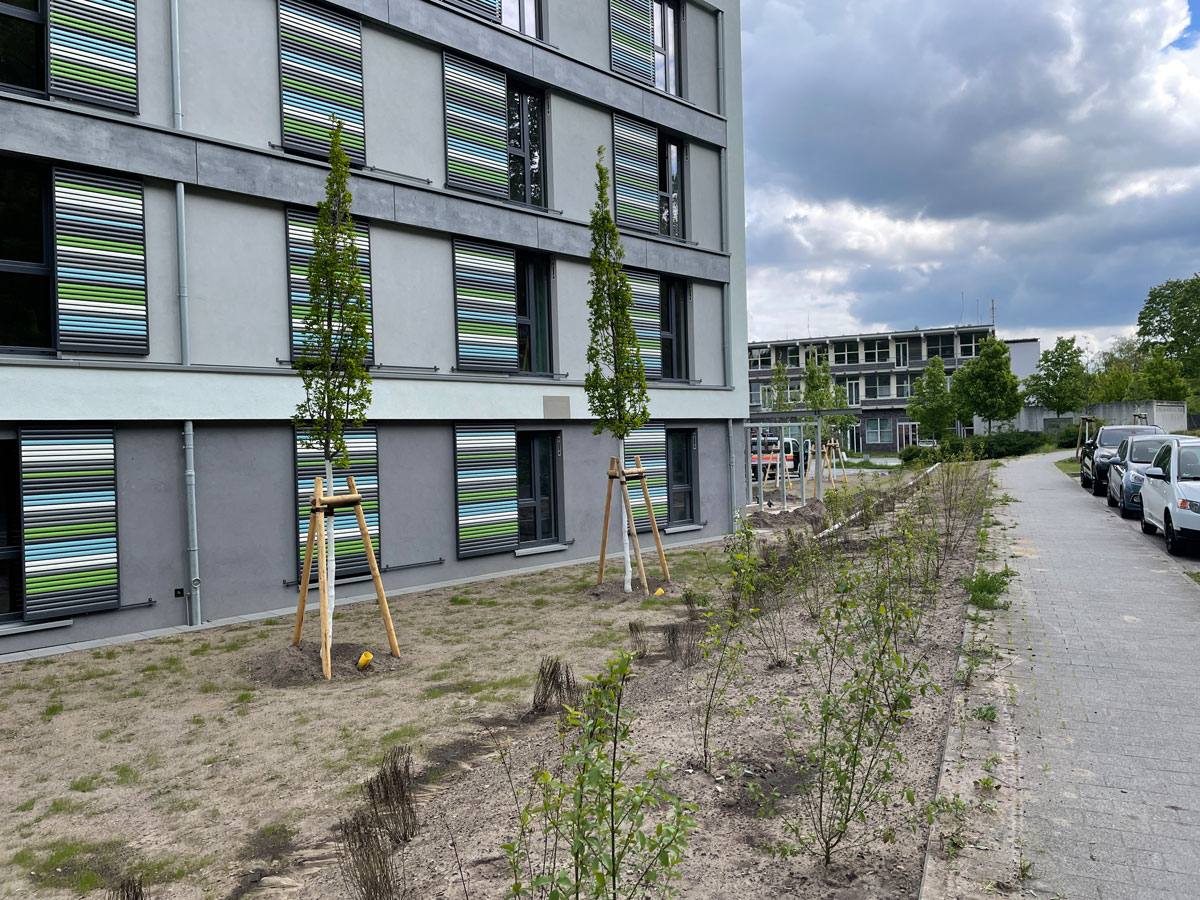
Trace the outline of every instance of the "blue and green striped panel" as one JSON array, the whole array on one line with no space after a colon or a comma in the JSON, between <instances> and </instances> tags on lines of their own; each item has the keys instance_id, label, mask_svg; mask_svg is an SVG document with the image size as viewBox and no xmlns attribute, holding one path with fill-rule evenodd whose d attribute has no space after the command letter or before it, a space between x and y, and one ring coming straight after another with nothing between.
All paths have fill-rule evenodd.
<instances>
[{"instance_id":1,"label":"blue and green striped panel","mask_svg":"<svg viewBox=\"0 0 1200 900\"><path fill-rule=\"evenodd\" d=\"M515 425L485 423L481 424L460 424L455 426L455 463L457 518L457 554L459 558L503 552L516 549L518 540L516 444Z\"/></svg>"},{"instance_id":2,"label":"blue and green striped panel","mask_svg":"<svg viewBox=\"0 0 1200 900\"><path fill-rule=\"evenodd\" d=\"M49 93L134 112L138 111L137 21L135 0L51 0L49 7Z\"/></svg>"},{"instance_id":3,"label":"blue and green striped panel","mask_svg":"<svg viewBox=\"0 0 1200 900\"><path fill-rule=\"evenodd\" d=\"M469 10L477 14L498 22L501 20L501 0L451 0L452 3Z\"/></svg>"},{"instance_id":4,"label":"blue and green striped panel","mask_svg":"<svg viewBox=\"0 0 1200 900\"><path fill-rule=\"evenodd\" d=\"M639 352L647 378L662 378L661 319L661 280L656 274L626 271L625 275L630 286L634 302L631 314Z\"/></svg>"},{"instance_id":5,"label":"blue and green striped panel","mask_svg":"<svg viewBox=\"0 0 1200 900\"><path fill-rule=\"evenodd\" d=\"M91 429L26 429L20 433L20 469L24 575L25 586L24 619L37 621L120 607L114 430L110 428Z\"/></svg>"},{"instance_id":6,"label":"blue and green striped panel","mask_svg":"<svg viewBox=\"0 0 1200 900\"><path fill-rule=\"evenodd\" d=\"M141 182L57 168L54 173L54 211L59 344L61 350L140 354L149 353L148 336L143 189Z\"/></svg>"},{"instance_id":7,"label":"blue and green striped panel","mask_svg":"<svg viewBox=\"0 0 1200 900\"><path fill-rule=\"evenodd\" d=\"M509 194L508 115L506 77L504 72L486 67L447 53L444 57L445 124L447 147L447 182L451 186L507 198Z\"/></svg>"},{"instance_id":8,"label":"blue and green striped panel","mask_svg":"<svg viewBox=\"0 0 1200 900\"><path fill-rule=\"evenodd\" d=\"M658 134L654 127L614 113L613 121L614 137L614 172L615 216L617 224L655 232L659 232L658 155Z\"/></svg>"},{"instance_id":9,"label":"blue and green striped panel","mask_svg":"<svg viewBox=\"0 0 1200 900\"><path fill-rule=\"evenodd\" d=\"M283 109L283 145L286 149L327 157L332 116L343 122L343 148L352 162L366 164L361 24L358 20L304 0L279 0L279 35L281 90Z\"/></svg>"},{"instance_id":10,"label":"blue and green striped panel","mask_svg":"<svg viewBox=\"0 0 1200 900\"><path fill-rule=\"evenodd\" d=\"M355 477L356 486L363 499L362 507L372 545L379 563L380 531L379 475L376 428L372 425L356 429L346 429L345 437L350 463L349 468L333 468L333 491L326 483L323 487L324 495L349 493L347 476ZM296 485L298 509L298 575L302 574L312 496L315 477L326 475L321 447L305 448L306 432L296 431ZM336 510L335 518L326 520L326 528L333 522L335 529L336 579L370 573L369 565L354 509ZM310 581L318 581L318 566L315 556Z\"/></svg>"},{"instance_id":11,"label":"blue and green striped panel","mask_svg":"<svg viewBox=\"0 0 1200 900\"><path fill-rule=\"evenodd\" d=\"M634 456L640 456L642 464L647 472L647 481L656 522L660 530L667 525L668 509L667 466L667 447L665 424L648 424L642 428L631 432L625 440L625 467L632 468L635 464ZM630 482L630 498L637 530L649 529L650 525L649 517L645 510L646 504L640 485Z\"/></svg>"},{"instance_id":12,"label":"blue and green striped panel","mask_svg":"<svg viewBox=\"0 0 1200 900\"><path fill-rule=\"evenodd\" d=\"M313 253L313 236L318 216L312 211L290 208L286 212L289 301L292 349L293 358L302 358L308 354L304 332L305 318L309 311L311 295L308 277L309 266ZM355 240L363 289L367 304L368 330L372 341L366 362L373 363L373 338L370 240L369 225L359 220L355 220Z\"/></svg>"},{"instance_id":13,"label":"blue and green striped panel","mask_svg":"<svg viewBox=\"0 0 1200 900\"><path fill-rule=\"evenodd\" d=\"M611 66L613 70L650 83L654 81L654 54L651 0L610 0L611 44Z\"/></svg>"},{"instance_id":14,"label":"blue and green striped panel","mask_svg":"<svg viewBox=\"0 0 1200 900\"><path fill-rule=\"evenodd\" d=\"M454 273L457 339L457 368L463 369L513 371L518 368L516 313L516 268L515 251L509 248L466 241L456 240L454 244Z\"/></svg>"}]
</instances>

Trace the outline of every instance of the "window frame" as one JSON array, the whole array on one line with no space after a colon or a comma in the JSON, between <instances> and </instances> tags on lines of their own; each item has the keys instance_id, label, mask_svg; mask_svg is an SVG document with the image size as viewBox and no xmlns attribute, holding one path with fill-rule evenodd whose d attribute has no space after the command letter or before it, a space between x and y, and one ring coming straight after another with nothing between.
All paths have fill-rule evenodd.
<instances>
[{"instance_id":1,"label":"window frame","mask_svg":"<svg viewBox=\"0 0 1200 900\"><path fill-rule=\"evenodd\" d=\"M864 364L882 364L890 362L891 356L890 339L884 338L863 339L863 348L862 355Z\"/></svg>"},{"instance_id":2,"label":"window frame","mask_svg":"<svg viewBox=\"0 0 1200 900\"><path fill-rule=\"evenodd\" d=\"M749 384L749 402L750 406L762 406L763 400L762 401L763 390L766 385L764 382L751 381Z\"/></svg>"},{"instance_id":3,"label":"window frame","mask_svg":"<svg viewBox=\"0 0 1200 900\"><path fill-rule=\"evenodd\" d=\"M0 439L0 447L11 453L11 472L3 465L5 454L0 452L0 482L6 483L12 494L14 521L8 524L14 536L14 543L8 544L7 529L0 532L0 567L10 566L10 604L15 603L19 607L14 611L0 612L0 623L22 621L24 610L24 549L23 530L21 526L22 506L21 475L21 448L19 436Z\"/></svg>"},{"instance_id":4,"label":"window frame","mask_svg":"<svg viewBox=\"0 0 1200 900\"><path fill-rule=\"evenodd\" d=\"M856 376L852 377L844 376L835 376L835 385L844 388L846 394L848 407L861 407L862 388L861 379ZM853 397L851 394L851 387L853 387Z\"/></svg>"},{"instance_id":5,"label":"window frame","mask_svg":"<svg viewBox=\"0 0 1200 900\"><path fill-rule=\"evenodd\" d=\"M956 358L955 348L954 335L940 335L926 336L926 361L936 356L944 361ZM948 339L950 343L950 354L948 355L941 351L945 349L945 343ZM932 341L937 341L939 349L935 351L931 346Z\"/></svg>"},{"instance_id":6,"label":"window frame","mask_svg":"<svg viewBox=\"0 0 1200 900\"><path fill-rule=\"evenodd\" d=\"M842 341L833 343L833 365L855 365L859 364L860 358L860 349L858 341Z\"/></svg>"},{"instance_id":7,"label":"window frame","mask_svg":"<svg viewBox=\"0 0 1200 900\"><path fill-rule=\"evenodd\" d=\"M777 348L783 352L783 360L786 368L803 368L803 355L799 345L791 345L783 348Z\"/></svg>"},{"instance_id":8,"label":"window frame","mask_svg":"<svg viewBox=\"0 0 1200 900\"><path fill-rule=\"evenodd\" d=\"M912 375L907 374L896 374L892 396L896 399L909 399L911 395Z\"/></svg>"},{"instance_id":9,"label":"window frame","mask_svg":"<svg viewBox=\"0 0 1200 900\"><path fill-rule=\"evenodd\" d=\"M517 541L516 550L560 544L564 542L563 535L563 445L561 429L517 428L516 433L517 510ZM530 499L521 498L521 453L527 437L531 448L538 437L548 437L552 443L551 463L553 468L550 481L553 494L551 501L553 520L553 535L540 536L541 518L535 513L541 501L537 489L540 464L538 453L530 452ZM521 539L521 510L534 508L535 534L540 535L528 542Z\"/></svg>"},{"instance_id":10,"label":"window frame","mask_svg":"<svg viewBox=\"0 0 1200 900\"><path fill-rule=\"evenodd\" d=\"M47 280L50 309L49 346L41 347L0 344L0 354L43 355L53 355L57 353L59 342L59 319L57 289L57 264L54 219L54 167L37 160L28 160L14 156L0 155L0 165L9 160L40 170L42 213L42 237L43 261L39 263L15 260L0 259L0 272L43 277Z\"/></svg>"},{"instance_id":11,"label":"window frame","mask_svg":"<svg viewBox=\"0 0 1200 900\"><path fill-rule=\"evenodd\" d=\"M978 358L982 342L988 336L986 332L968 332L966 333L960 333L958 337L958 356L962 358ZM966 339L970 339L969 344Z\"/></svg>"},{"instance_id":12,"label":"window frame","mask_svg":"<svg viewBox=\"0 0 1200 900\"><path fill-rule=\"evenodd\" d=\"M509 141L506 148L509 160L508 179L508 202L538 209L548 209L546 167L546 112L547 100L545 91L535 89L520 81L508 78L506 72L506 101L510 118L512 113L513 93L517 95L520 104L521 148L515 149ZM532 147L529 135L530 127L529 101L535 97L540 100L540 130L541 139L537 148ZM514 158L522 159L525 199L513 198L512 165ZM532 200L532 171L531 162L535 148L538 162L538 176L540 183L541 197L540 202Z\"/></svg>"},{"instance_id":13,"label":"window frame","mask_svg":"<svg viewBox=\"0 0 1200 900\"><path fill-rule=\"evenodd\" d=\"M683 69L682 64L683 48L682 44L683 22L682 4L677 0L651 0L652 25L651 30L651 43L654 69L652 83L655 88L671 96L682 97ZM664 80L669 83L660 84L658 76L658 59L661 55L664 60ZM673 23L674 44L667 40L667 22ZM664 41L661 45L657 42L656 31L661 28ZM674 88L669 84L673 76Z\"/></svg>"},{"instance_id":14,"label":"window frame","mask_svg":"<svg viewBox=\"0 0 1200 900\"><path fill-rule=\"evenodd\" d=\"M514 26L506 20L506 3L501 0L499 24L503 27L538 41L543 41L543 13L541 0L517 0L518 24ZM526 23L527 5L531 5L534 18L533 32L526 30Z\"/></svg>"},{"instance_id":15,"label":"window frame","mask_svg":"<svg viewBox=\"0 0 1200 900\"><path fill-rule=\"evenodd\" d=\"M863 391L863 398L870 400L893 399L891 374L871 373L864 376Z\"/></svg>"},{"instance_id":16,"label":"window frame","mask_svg":"<svg viewBox=\"0 0 1200 900\"><path fill-rule=\"evenodd\" d=\"M666 527L670 527L700 524L699 491L698 428L669 428L665 431L667 460L666 470L667 478L667 520ZM672 475L673 469L671 455L672 435L682 434L691 437L687 452L689 482L681 487L675 485ZM691 516L687 519L674 519L673 514L673 499L676 492L683 492L685 489L690 498Z\"/></svg>"},{"instance_id":17,"label":"window frame","mask_svg":"<svg viewBox=\"0 0 1200 900\"><path fill-rule=\"evenodd\" d=\"M865 443L872 444L890 444L894 442L894 432L893 419L886 417L872 417L864 419L864 435ZM880 429L880 423L887 423L887 433L885 439Z\"/></svg>"},{"instance_id":18,"label":"window frame","mask_svg":"<svg viewBox=\"0 0 1200 900\"><path fill-rule=\"evenodd\" d=\"M552 289L552 275L553 259L549 255L517 248L515 257L517 297L516 312L518 372L525 375L539 375L552 376L554 372L554 317ZM544 275L545 283L545 302L544 335L539 324L539 318L534 309L536 293L534 287L539 268ZM521 327L530 328L530 368L524 368L521 352ZM538 351L544 344L546 359L546 369L535 368L533 360L539 355ZM527 314L522 317L520 313L522 293L525 297Z\"/></svg>"},{"instance_id":19,"label":"window frame","mask_svg":"<svg viewBox=\"0 0 1200 900\"><path fill-rule=\"evenodd\" d=\"M687 207L686 198L687 174L686 170L687 150L687 143L681 139L665 133L658 128L658 171L659 187L657 193L659 202L658 217L658 232L660 236L679 241L685 241L687 237L686 212ZM673 202L670 187L670 152L673 148L677 154L678 188L678 199ZM665 222L663 218L664 204L666 204L667 218ZM678 225L677 229L672 226L676 221ZM677 205L677 210L672 209Z\"/></svg>"},{"instance_id":20,"label":"window frame","mask_svg":"<svg viewBox=\"0 0 1200 900\"><path fill-rule=\"evenodd\" d=\"M748 351L748 369L757 371L768 370L771 368L771 347L756 348L751 347ZM757 361L758 365L754 365Z\"/></svg>"},{"instance_id":21,"label":"window frame","mask_svg":"<svg viewBox=\"0 0 1200 900\"><path fill-rule=\"evenodd\" d=\"M691 315L691 286L686 280L663 276L660 283L660 346L664 348L661 357L661 380L666 381L686 382L690 380L692 368L690 331ZM671 348L670 355L665 351L669 340ZM670 365L670 374L668 374L668 360Z\"/></svg>"},{"instance_id":22,"label":"window frame","mask_svg":"<svg viewBox=\"0 0 1200 900\"><path fill-rule=\"evenodd\" d=\"M50 96L49 90L50 84L49 0L38 0L38 10L28 10L0 1L0 17L17 19L29 22L40 28L41 40L41 71L42 79L40 88L32 88L0 81L0 91L17 93L26 96L40 97L44 98Z\"/></svg>"}]
</instances>

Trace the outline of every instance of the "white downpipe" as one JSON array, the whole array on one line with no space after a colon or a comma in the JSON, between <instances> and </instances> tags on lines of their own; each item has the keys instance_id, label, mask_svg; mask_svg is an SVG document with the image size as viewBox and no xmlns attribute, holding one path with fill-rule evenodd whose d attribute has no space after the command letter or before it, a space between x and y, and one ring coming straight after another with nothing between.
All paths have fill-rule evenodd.
<instances>
[{"instance_id":1,"label":"white downpipe","mask_svg":"<svg viewBox=\"0 0 1200 900\"><path fill-rule=\"evenodd\" d=\"M622 485L622 496L619 501L621 514L623 559L624 566L623 592L632 594L632 574L630 552L629 524L625 501L625 485ZM619 467L622 472L625 467L625 446L624 439L618 439L619 455Z\"/></svg>"},{"instance_id":2,"label":"white downpipe","mask_svg":"<svg viewBox=\"0 0 1200 900\"><path fill-rule=\"evenodd\" d=\"M335 516L331 515L326 517L326 551L327 594L326 633L332 635L332 619L335 603L336 558L335 551ZM327 496L335 493L333 477L332 460L325 459L325 486L323 490Z\"/></svg>"}]
</instances>

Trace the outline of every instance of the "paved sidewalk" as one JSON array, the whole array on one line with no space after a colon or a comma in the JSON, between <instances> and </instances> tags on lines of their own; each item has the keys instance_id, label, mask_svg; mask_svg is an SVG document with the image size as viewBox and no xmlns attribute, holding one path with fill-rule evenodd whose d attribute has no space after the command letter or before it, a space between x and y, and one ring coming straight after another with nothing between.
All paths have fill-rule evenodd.
<instances>
[{"instance_id":1,"label":"paved sidewalk","mask_svg":"<svg viewBox=\"0 0 1200 900\"><path fill-rule=\"evenodd\" d=\"M1033 862L1033 878L1022 886L1042 897L1064 896L1070 900L1179 900L1200 898L1200 589L1156 542L1131 533L1103 504L1054 467L1049 456L1020 459L997 471L1001 489L1020 501L996 509L1002 519L1017 526L1006 535L1016 543L1011 611L996 615L993 640L1016 655L1007 676L1017 686L1016 722L1023 768L1021 837L1023 856Z\"/></svg>"}]
</instances>

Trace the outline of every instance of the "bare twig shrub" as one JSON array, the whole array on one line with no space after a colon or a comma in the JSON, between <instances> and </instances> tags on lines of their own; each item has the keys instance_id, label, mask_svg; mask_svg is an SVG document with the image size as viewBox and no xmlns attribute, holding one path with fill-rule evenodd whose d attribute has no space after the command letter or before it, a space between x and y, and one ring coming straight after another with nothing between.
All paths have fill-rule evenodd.
<instances>
[{"instance_id":1,"label":"bare twig shrub","mask_svg":"<svg viewBox=\"0 0 1200 900\"><path fill-rule=\"evenodd\" d=\"M642 659L646 657L648 653L648 644L645 623L640 620L629 621L628 625L631 648L631 650L635 659Z\"/></svg>"},{"instance_id":2,"label":"bare twig shrub","mask_svg":"<svg viewBox=\"0 0 1200 900\"><path fill-rule=\"evenodd\" d=\"M558 656L547 656L542 659L534 689L532 710L536 713L546 713L555 708L577 707L585 693L576 680L570 665L564 662Z\"/></svg>"},{"instance_id":3,"label":"bare twig shrub","mask_svg":"<svg viewBox=\"0 0 1200 900\"><path fill-rule=\"evenodd\" d=\"M143 886L142 876L129 876L107 891L105 900L142 900L146 897Z\"/></svg>"},{"instance_id":4,"label":"bare twig shrub","mask_svg":"<svg viewBox=\"0 0 1200 900\"><path fill-rule=\"evenodd\" d=\"M394 844L408 843L417 833L419 826L414 799L415 786L412 771L412 753L408 744L388 749L378 772L363 785L363 795L368 813Z\"/></svg>"},{"instance_id":5,"label":"bare twig shrub","mask_svg":"<svg viewBox=\"0 0 1200 900\"><path fill-rule=\"evenodd\" d=\"M364 811L350 818L341 820L338 827L338 862L347 895L355 900L405 900L408 895L403 849L397 857L393 855L394 846L387 833L382 830L373 816Z\"/></svg>"},{"instance_id":6,"label":"bare twig shrub","mask_svg":"<svg viewBox=\"0 0 1200 900\"><path fill-rule=\"evenodd\" d=\"M698 622L701 616L699 599L695 591L689 588L685 588L682 595L682 599L687 612L687 618L689 622Z\"/></svg>"}]
</instances>

